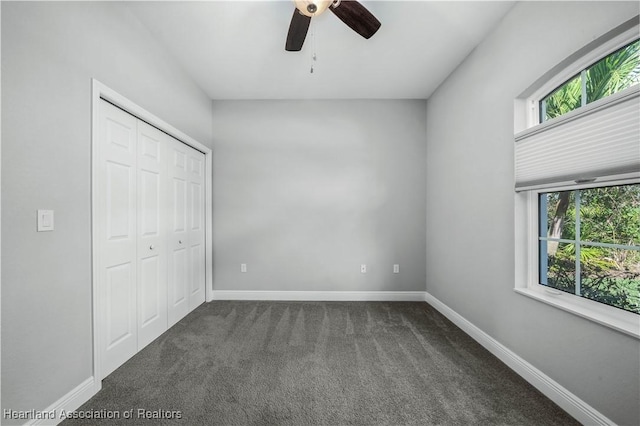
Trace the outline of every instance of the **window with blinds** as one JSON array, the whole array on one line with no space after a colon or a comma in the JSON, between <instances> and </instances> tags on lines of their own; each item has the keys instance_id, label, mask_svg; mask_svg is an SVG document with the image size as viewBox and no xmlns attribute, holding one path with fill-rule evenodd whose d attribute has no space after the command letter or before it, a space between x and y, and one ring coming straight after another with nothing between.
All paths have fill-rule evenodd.
<instances>
[{"instance_id":1,"label":"window with blinds","mask_svg":"<svg viewBox=\"0 0 640 426\"><path fill-rule=\"evenodd\" d=\"M611 176L640 173L640 86L637 85L524 131L515 136L515 188L519 191L543 187L551 188L585 180L604 179Z\"/></svg>"},{"instance_id":2,"label":"window with blinds","mask_svg":"<svg viewBox=\"0 0 640 426\"><path fill-rule=\"evenodd\" d=\"M632 26L624 25L626 29L586 53L558 74L552 75L524 104L528 109L528 128L515 134L514 164L515 174L516 212L516 236L525 235L526 247L522 253L517 246L516 259L527 259L522 263L517 262L516 271L522 271L527 280L525 285L516 284L516 291L640 338L638 318L640 311L640 45L637 18Z\"/></svg>"}]
</instances>

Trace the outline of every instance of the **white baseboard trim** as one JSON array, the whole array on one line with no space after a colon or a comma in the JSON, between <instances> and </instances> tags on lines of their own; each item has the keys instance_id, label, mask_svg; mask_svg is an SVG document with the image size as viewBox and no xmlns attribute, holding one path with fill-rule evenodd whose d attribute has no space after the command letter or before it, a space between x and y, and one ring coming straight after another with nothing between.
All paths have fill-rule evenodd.
<instances>
[{"instance_id":1,"label":"white baseboard trim","mask_svg":"<svg viewBox=\"0 0 640 426\"><path fill-rule=\"evenodd\" d=\"M93 376L87 379L75 388L58 400L44 410L43 413L54 413L53 418L47 419L38 419L29 421L24 425L57 425L62 421L61 414L75 411L83 404L93 397L101 388L101 382L95 380Z\"/></svg>"},{"instance_id":2,"label":"white baseboard trim","mask_svg":"<svg viewBox=\"0 0 640 426\"><path fill-rule=\"evenodd\" d=\"M223 290L213 290L213 300L253 300L276 301L421 301L425 300L425 291L245 291Z\"/></svg>"},{"instance_id":3,"label":"white baseboard trim","mask_svg":"<svg viewBox=\"0 0 640 426\"><path fill-rule=\"evenodd\" d=\"M425 292L425 301L432 306L503 362L532 385L581 423L585 425L616 425L612 421L538 369L490 336L449 307L427 292Z\"/></svg>"}]
</instances>

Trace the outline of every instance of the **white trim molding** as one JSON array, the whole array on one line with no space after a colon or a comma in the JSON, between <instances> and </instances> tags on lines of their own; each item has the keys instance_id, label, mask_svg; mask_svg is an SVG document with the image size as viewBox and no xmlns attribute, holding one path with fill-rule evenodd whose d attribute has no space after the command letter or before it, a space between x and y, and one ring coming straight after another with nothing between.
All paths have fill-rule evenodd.
<instances>
[{"instance_id":1,"label":"white trim molding","mask_svg":"<svg viewBox=\"0 0 640 426\"><path fill-rule=\"evenodd\" d=\"M614 330L640 340L640 318L637 314L630 312L568 293L555 290L542 285L536 285L534 286L521 288L517 287L513 290L517 293L560 309Z\"/></svg>"},{"instance_id":2,"label":"white trim molding","mask_svg":"<svg viewBox=\"0 0 640 426\"><path fill-rule=\"evenodd\" d=\"M421 302L425 300L425 291L245 291L223 290L213 290L213 300L241 300L274 301L402 301Z\"/></svg>"},{"instance_id":3,"label":"white trim molding","mask_svg":"<svg viewBox=\"0 0 640 426\"><path fill-rule=\"evenodd\" d=\"M37 419L28 421L25 425L58 425L66 416L61 419L61 414L74 412L83 404L95 395L101 388L100 382L92 376L87 379L40 413L47 414L52 414L51 416L47 415L48 419Z\"/></svg>"},{"instance_id":4,"label":"white trim molding","mask_svg":"<svg viewBox=\"0 0 640 426\"><path fill-rule=\"evenodd\" d=\"M615 423L538 369L480 329L462 316L429 293L425 291L425 301L432 306L484 347L533 386L581 423L587 425L614 425Z\"/></svg>"}]
</instances>

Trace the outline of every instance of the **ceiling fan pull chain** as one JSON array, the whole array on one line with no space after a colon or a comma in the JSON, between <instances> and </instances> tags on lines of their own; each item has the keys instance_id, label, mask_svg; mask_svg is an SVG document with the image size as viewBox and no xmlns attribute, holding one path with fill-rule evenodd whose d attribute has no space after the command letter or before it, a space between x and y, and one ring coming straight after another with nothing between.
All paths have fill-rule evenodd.
<instances>
[{"instance_id":1,"label":"ceiling fan pull chain","mask_svg":"<svg viewBox=\"0 0 640 426\"><path fill-rule=\"evenodd\" d=\"M314 72L314 64L317 60L316 51L316 30L317 26L314 21L311 23L312 27L312 41L313 45L312 60L310 71L311 74L315 73Z\"/></svg>"}]
</instances>

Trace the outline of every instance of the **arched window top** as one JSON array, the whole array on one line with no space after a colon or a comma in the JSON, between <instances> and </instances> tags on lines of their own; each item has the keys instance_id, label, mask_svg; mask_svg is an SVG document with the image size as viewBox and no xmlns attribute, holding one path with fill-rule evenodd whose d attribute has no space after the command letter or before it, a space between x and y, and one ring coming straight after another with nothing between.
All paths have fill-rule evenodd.
<instances>
[{"instance_id":1,"label":"arched window top","mask_svg":"<svg viewBox=\"0 0 640 426\"><path fill-rule=\"evenodd\" d=\"M539 123L558 117L598 100L606 97L640 83L640 40L636 39L588 66L556 88L539 100Z\"/></svg>"},{"instance_id":2,"label":"arched window top","mask_svg":"<svg viewBox=\"0 0 640 426\"><path fill-rule=\"evenodd\" d=\"M514 134L566 120L591 108L601 106L630 91L637 90L640 86L640 16L639 14L590 42L565 58L555 66L542 75L519 95L514 100Z\"/></svg>"}]
</instances>

